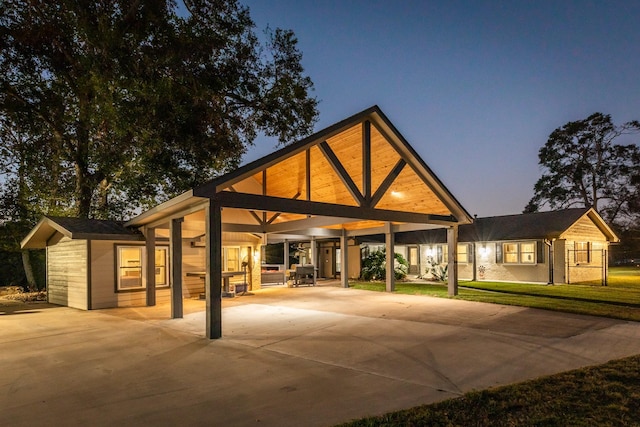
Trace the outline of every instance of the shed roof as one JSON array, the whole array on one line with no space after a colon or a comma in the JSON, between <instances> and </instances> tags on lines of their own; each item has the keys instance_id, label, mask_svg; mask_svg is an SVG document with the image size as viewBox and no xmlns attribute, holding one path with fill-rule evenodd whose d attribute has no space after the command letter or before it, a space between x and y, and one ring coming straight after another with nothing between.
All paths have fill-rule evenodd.
<instances>
[{"instance_id":1,"label":"shed roof","mask_svg":"<svg viewBox=\"0 0 640 427\"><path fill-rule=\"evenodd\" d=\"M459 226L459 242L503 241L559 238L563 233L584 216L588 216L606 237L608 241L616 242L620 240L593 208L573 208L563 210L511 215L476 218L473 224L467 224ZM396 242L405 244L416 243L446 243L446 233L442 230L425 230L412 232L400 233L396 236Z\"/></svg>"},{"instance_id":2,"label":"shed roof","mask_svg":"<svg viewBox=\"0 0 640 427\"><path fill-rule=\"evenodd\" d=\"M20 246L24 249L32 249L45 248L49 239L58 233L71 239L98 240L144 240L143 236L138 232L124 226L124 222L120 221L92 219L48 216L44 216L38 223L22 241Z\"/></svg>"}]
</instances>

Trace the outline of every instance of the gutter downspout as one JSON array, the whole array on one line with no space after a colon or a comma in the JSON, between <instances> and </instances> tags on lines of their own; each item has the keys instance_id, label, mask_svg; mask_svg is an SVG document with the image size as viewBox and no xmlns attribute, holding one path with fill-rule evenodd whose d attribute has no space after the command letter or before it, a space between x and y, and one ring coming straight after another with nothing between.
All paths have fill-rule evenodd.
<instances>
[{"instance_id":1,"label":"gutter downspout","mask_svg":"<svg viewBox=\"0 0 640 427\"><path fill-rule=\"evenodd\" d=\"M553 243L554 239L551 241L544 239L544 243L548 246L549 270L549 277L548 284L553 286L554 282L554 258Z\"/></svg>"}]
</instances>

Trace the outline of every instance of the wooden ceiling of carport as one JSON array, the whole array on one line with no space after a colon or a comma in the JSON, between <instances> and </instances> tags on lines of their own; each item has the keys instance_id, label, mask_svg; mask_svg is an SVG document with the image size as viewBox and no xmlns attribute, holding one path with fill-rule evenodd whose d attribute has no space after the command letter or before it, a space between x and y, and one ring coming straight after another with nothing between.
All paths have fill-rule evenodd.
<instances>
[{"instance_id":1,"label":"wooden ceiling of carport","mask_svg":"<svg viewBox=\"0 0 640 427\"><path fill-rule=\"evenodd\" d=\"M343 131L257 172L250 176L223 189L227 191L358 207L366 203L363 199L366 194L364 169L367 165L363 148L364 123L358 123ZM453 214L406 160L390 140L372 123L370 127L370 192L372 208L396 211L448 216ZM252 211L230 208L223 208L223 223L266 224L277 224L289 221L305 219L308 215L275 212L270 210ZM328 228L343 228L350 230L379 227L383 222L366 220L324 226Z\"/></svg>"}]
</instances>

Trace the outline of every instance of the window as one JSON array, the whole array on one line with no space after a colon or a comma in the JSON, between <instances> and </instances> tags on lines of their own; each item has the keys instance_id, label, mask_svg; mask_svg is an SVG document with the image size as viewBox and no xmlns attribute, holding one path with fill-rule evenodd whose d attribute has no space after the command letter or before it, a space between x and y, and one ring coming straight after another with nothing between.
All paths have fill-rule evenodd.
<instances>
[{"instance_id":1,"label":"window","mask_svg":"<svg viewBox=\"0 0 640 427\"><path fill-rule=\"evenodd\" d=\"M117 249L117 290L143 289L142 274L142 270L143 266L142 261L143 250L142 247L124 246L119 246Z\"/></svg>"},{"instance_id":2,"label":"window","mask_svg":"<svg viewBox=\"0 0 640 427\"><path fill-rule=\"evenodd\" d=\"M457 247L457 258L458 263L468 263L469 261L468 245L466 244L458 244Z\"/></svg>"},{"instance_id":3,"label":"window","mask_svg":"<svg viewBox=\"0 0 640 427\"><path fill-rule=\"evenodd\" d=\"M438 247L438 264L447 264L449 261L449 246L445 245L441 245L439 246Z\"/></svg>"},{"instance_id":4,"label":"window","mask_svg":"<svg viewBox=\"0 0 640 427\"><path fill-rule=\"evenodd\" d=\"M229 272L234 271L240 271L240 247L223 247L223 258L222 263L223 267L223 271Z\"/></svg>"},{"instance_id":5,"label":"window","mask_svg":"<svg viewBox=\"0 0 640 427\"><path fill-rule=\"evenodd\" d=\"M146 284L143 278L143 269L146 263L145 250L143 246L116 246L116 258L117 264L116 268L117 282L117 290L120 291L146 289ZM157 247L155 250L155 271L156 287L164 287L169 286L169 276L168 261L169 251L167 247Z\"/></svg>"},{"instance_id":6,"label":"window","mask_svg":"<svg viewBox=\"0 0 640 427\"><path fill-rule=\"evenodd\" d=\"M574 245L575 263L589 263L591 260L591 248L589 242L575 242Z\"/></svg>"},{"instance_id":7,"label":"window","mask_svg":"<svg viewBox=\"0 0 640 427\"><path fill-rule=\"evenodd\" d=\"M341 273L341 248L336 248L336 260L335 258L336 273Z\"/></svg>"},{"instance_id":8,"label":"window","mask_svg":"<svg viewBox=\"0 0 640 427\"><path fill-rule=\"evenodd\" d=\"M169 285L168 268L167 269L168 261L168 248L155 248L155 281L156 287Z\"/></svg>"},{"instance_id":9,"label":"window","mask_svg":"<svg viewBox=\"0 0 640 427\"><path fill-rule=\"evenodd\" d=\"M529 242L527 243L520 243L520 263L527 264L535 264L536 246L535 242Z\"/></svg>"},{"instance_id":10,"label":"window","mask_svg":"<svg viewBox=\"0 0 640 427\"><path fill-rule=\"evenodd\" d=\"M536 242L514 242L512 243L504 243L502 249L502 258L504 263L511 264L536 264Z\"/></svg>"},{"instance_id":11,"label":"window","mask_svg":"<svg viewBox=\"0 0 640 427\"><path fill-rule=\"evenodd\" d=\"M518 263L518 243L505 243L503 246L503 259L504 263Z\"/></svg>"}]
</instances>

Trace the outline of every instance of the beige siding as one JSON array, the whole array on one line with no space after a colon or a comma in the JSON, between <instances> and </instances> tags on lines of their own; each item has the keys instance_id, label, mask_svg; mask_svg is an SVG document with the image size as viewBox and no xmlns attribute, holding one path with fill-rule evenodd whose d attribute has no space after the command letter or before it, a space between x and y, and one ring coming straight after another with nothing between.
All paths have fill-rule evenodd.
<instances>
[{"instance_id":1,"label":"beige siding","mask_svg":"<svg viewBox=\"0 0 640 427\"><path fill-rule=\"evenodd\" d=\"M200 294L205 292L205 279L195 276L188 276L187 273L201 273L206 270L205 261L206 252L205 247L199 246L192 246L189 241L183 241L182 254L183 286L183 298L199 298Z\"/></svg>"},{"instance_id":2,"label":"beige siding","mask_svg":"<svg viewBox=\"0 0 640 427\"><path fill-rule=\"evenodd\" d=\"M572 241L589 241L593 242L598 241L606 241L606 237L593 222L592 220L585 216L572 225L571 227L561 234L560 238Z\"/></svg>"},{"instance_id":3,"label":"beige siding","mask_svg":"<svg viewBox=\"0 0 640 427\"><path fill-rule=\"evenodd\" d=\"M458 262L458 274L460 280L473 280L473 255L476 259L476 280L517 282L538 283L547 283L549 278L548 271L549 271L546 248L544 251L544 259L536 264L506 264L496 262L496 245L502 245L503 242L481 242L476 244L475 249L467 263ZM430 255L435 257L437 245L420 245L421 259L420 270L424 278L431 279L431 274L427 272L429 268L427 261ZM483 246L487 249L483 254L477 249ZM542 245L542 242L537 242L537 245ZM466 242L460 242L460 244L466 244Z\"/></svg>"},{"instance_id":4,"label":"beige siding","mask_svg":"<svg viewBox=\"0 0 640 427\"><path fill-rule=\"evenodd\" d=\"M49 302L80 309L87 309L88 297L87 293L88 257L86 240L71 240L63 237L62 239L56 239L57 243L52 246L47 247L47 289Z\"/></svg>"},{"instance_id":5,"label":"beige siding","mask_svg":"<svg viewBox=\"0 0 640 427\"><path fill-rule=\"evenodd\" d=\"M560 236L565 242L565 247L563 252L565 268L565 274L564 283L571 283L601 280L603 275L603 267L607 264L606 255L608 248L608 244L606 237L594 223L591 219L586 216L580 219ZM576 262L574 249L576 242L589 242L591 249L589 262Z\"/></svg>"},{"instance_id":6,"label":"beige siding","mask_svg":"<svg viewBox=\"0 0 640 427\"><path fill-rule=\"evenodd\" d=\"M116 258L115 249L116 245L144 246L135 243L124 241L92 241L91 251L92 267L91 281L92 309L119 307L146 306L146 289L132 291L116 292ZM158 304L170 301L170 290L167 288L159 288L156 292L156 301Z\"/></svg>"}]
</instances>

